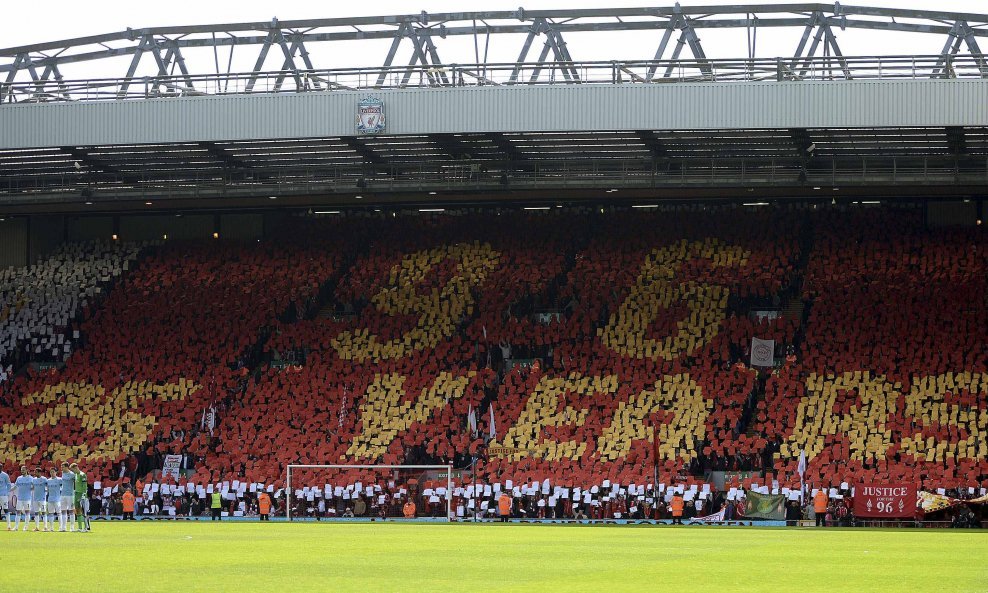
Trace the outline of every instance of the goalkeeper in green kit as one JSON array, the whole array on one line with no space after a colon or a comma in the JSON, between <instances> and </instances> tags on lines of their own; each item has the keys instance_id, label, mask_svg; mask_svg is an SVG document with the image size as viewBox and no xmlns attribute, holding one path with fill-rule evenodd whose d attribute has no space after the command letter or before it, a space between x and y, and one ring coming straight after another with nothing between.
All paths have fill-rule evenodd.
<instances>
[{"instance_id":1,"label":"goalkeeper in green kit","mask_svg":"<svg viewBox=\"0 0 988 593\"><path fill-rule=\"evenodd\" d=\"M90 532L90 523L88 515L89 508L88 491L88 481L87 476L79 467L78 463L73 463L70 467L71 471L75 474L74 501L76 512L76 518L79 532Z\"/></svg>"}]
</instances>

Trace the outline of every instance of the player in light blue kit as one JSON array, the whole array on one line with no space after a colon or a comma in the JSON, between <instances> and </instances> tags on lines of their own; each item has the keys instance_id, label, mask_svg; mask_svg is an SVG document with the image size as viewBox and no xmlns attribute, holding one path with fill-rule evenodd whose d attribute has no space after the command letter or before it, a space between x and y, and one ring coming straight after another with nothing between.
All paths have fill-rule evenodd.
<instances>
[{"instance_id":1,"label":"player in light blue kit","mask_svg":"<svg viewBox=\"0 0 988 593\"><path fill-rule=\"evenodd\" d=\"M12 488L11 480L9 476L0 466L0 513L4 514L6 521L8 531L12 530L12 525L11 516L12 512L9 505Z\"/></svg>"},{"instance_id":2,"label":"player in light blue kit","mask_svg":"<svg viewBox=\"0 0 988 593\"><path fill-rule=\"evenodd\" d=\"M44 522L46 531L55 531L55 526L60 516L61 478L57 475L57 471L54 467L50 469L50 476L47 480L46 507L46 512ZM64 525L59 524L60 531L65 531Z\"/></svg>"},{"instance_id":3,"label":"player in light blue kit","mask_svg":"<svg viewBox=\"0 0 988 593\"><path fill-rule=\"evenodd\" d=\"M65 531L67 525L69 531L75 531L76 515L74 501L75 475L71 470L68 462L61 463L61 478L60 523L61 531Z\"/></svg>"},{"instance_id":4,"label":"player in light blue kit","mask_svg":"<svg viewBox=\"0 0 988 593\"><path fill-rule=\"evenodd\" d=\"M43 477L42 467L36 467L34 473L34 484L32 492L32 497L31 512L34 516L35 520L35 526L34 531L40 531L42 517L45 512L44 506L46 498L47 479Z\"/></svg>"},{"instance_id":5,"label":"player in light blue kit","mask_svg":"<svg viewBox=\"0 0 988 593\"><path fill-rule=\"evenodd\" d=\"M29 472L26 466L22 466L20 476L15 480L16 508L17 513L14 530L16 531L20 526L21 519L23 518L25 524L24 531L28 531L28 525L30 521L31 504L34 481Z\"/></svg>"}]
</instances>

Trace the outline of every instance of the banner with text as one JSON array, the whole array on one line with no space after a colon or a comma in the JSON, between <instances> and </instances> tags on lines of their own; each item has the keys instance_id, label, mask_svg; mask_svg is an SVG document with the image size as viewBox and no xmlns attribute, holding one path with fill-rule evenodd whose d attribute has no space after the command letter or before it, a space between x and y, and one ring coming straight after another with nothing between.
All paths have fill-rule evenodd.
<instances>
[{"instance_id":1,"label":"banner with text","mask_svg":"<svg viewBox=\"0 0 988 593\"><path fill-rule=\"evenodd\" d=\"M180 478L180 474L182 455L165 455L162 470L162 476L172 475L176 480Z\"/></svg>"},{"instance_id":2,"label":"banner with text","mask_svg":"<svg viewBox=\"0 0 988 593\"><path fill-rule=\"evenodd\" d=\"M915 514L915 502L917 498L915 486L906 484L883 485L879 484L865 484L855 488L853 510L855 517L883 519L910 518Z\"/></svg>"}]
</instances>

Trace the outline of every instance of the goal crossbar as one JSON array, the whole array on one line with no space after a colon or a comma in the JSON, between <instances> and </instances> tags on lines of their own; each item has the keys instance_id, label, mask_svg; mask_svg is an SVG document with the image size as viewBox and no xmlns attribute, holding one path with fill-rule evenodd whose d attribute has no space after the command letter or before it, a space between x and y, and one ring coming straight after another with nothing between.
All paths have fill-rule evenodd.
<instances>
[{"instance_id":1,"label":"goal crossbar","mask_svg":"<svg viewBox=\"0 0 988 593\"><path fill-rule=\"evenodd\" d=\"M426 471L433 470L446 472L446 492L445 496L446 520L450 520L452 494L452 475L454 470L452 465L398 465L376 464L289 464L286 468L286 517L287 521L292 521L292 498L294 494L292 483L292 476L293 470L306 469L332 469L355 470L365 469L382 470L419 470Z\"/></svg>"}]
</instances>

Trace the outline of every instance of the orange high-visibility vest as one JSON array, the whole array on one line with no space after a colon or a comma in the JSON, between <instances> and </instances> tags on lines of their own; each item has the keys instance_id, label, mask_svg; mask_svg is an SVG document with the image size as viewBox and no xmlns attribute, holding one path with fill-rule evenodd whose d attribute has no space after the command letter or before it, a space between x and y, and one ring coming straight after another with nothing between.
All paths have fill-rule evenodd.
<instances>
[{"instance_id":1,"label":"orange high-visibility vest","mask_svg":"<svg viewBox=\"0 0 988 593\"><path fill-rule=\"evenodd\" d=\"M405 503L403 507L403 514L405 518L414 518L416 513L416 506L414 502L410 501Z\"/></svg>"},{"instance_id":2,"label":"orange high-visibility vest","mask_svg":"<svg viewBox=\"0 0 988 593\"><path fill-rule=\"evenodd\" d=\"M498 507L500 515L509 515L511 510L512 502L510 497L506 493L502 493L498 499Z\"/></svg>"},{"instance_id":3,"label":"orange high-visibility vest","mask_svg":"<svg viewBox=\"0 0 988 593\"><path fill-rule=\"evenodd\" d=\"M825 513L827 509L828 501L828 496L824 489L820 489L814 496L814 509L815 513Z\"/></svg>"},{"instance_id":4,"label":"orange high-visibility vest","mask_svg":"<svg viewBox=\"0 0 988 593\"><path fill-rule=\"evenodd\" d=\"M265 493L261 493L258 497L258 505L260 514L265 515L270 513L271 505L271 501L269 496Z\"/></svg>"},{"instance_id":5,"label":"orange high-visibility vest","mask_svg":"<svg viewBox=\"0 0 988 593\"><path fill-rule=\"evenodd\" d=\"M123 512L128 513L134 512L135 508L135 497L133 493L128 491L123 494L122 500L123 506Z\"/></svg>"},{"instance_id":6,"label":"orange high-visibility vest","mask_svg":"<svg viewBox=\"0 0 988 593\"><path fill-rule=\"evenodd\" d=\"M677 495L673 497L671 503L671 507L672 513L674 517L681 517L683 513L684 507L684 500L681 496Z\"/></svg>"}]
</instances>

